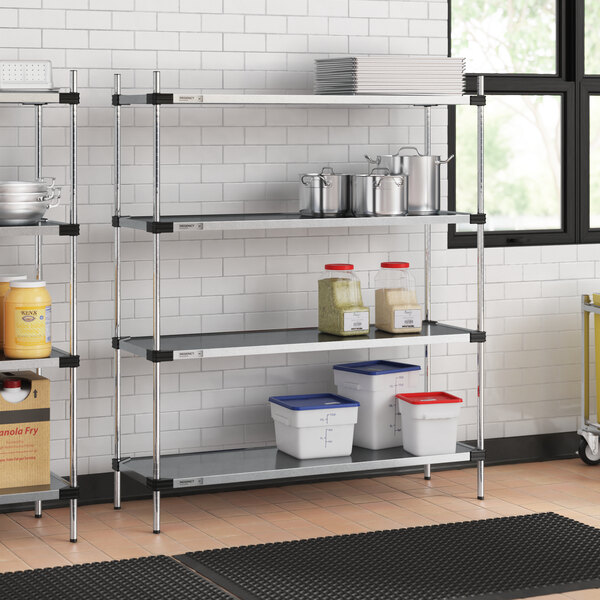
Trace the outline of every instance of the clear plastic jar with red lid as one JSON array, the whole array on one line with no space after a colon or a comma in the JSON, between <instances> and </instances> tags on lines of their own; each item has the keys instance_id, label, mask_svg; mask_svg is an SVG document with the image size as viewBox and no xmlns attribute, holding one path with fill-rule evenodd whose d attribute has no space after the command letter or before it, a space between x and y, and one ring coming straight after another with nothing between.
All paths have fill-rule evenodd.
<instances>
[{"instance_id":1,"label":"clear plastic jar with red lid","mask_svg":"<svg viewBox=\"0 0 600 600\"><path fill-rule=\"evenodd\" d=\"M380 269L375 278L375 285L376 289L375 296L376 303L375 308L375 322L377 328L390 333L419 333L422 328L422 316L421 307L417 300L415 281L408 262L383 262Z\"/></svg>"},{"instance_id":2,"label":"clear plastic jar with red lid","mask_svg":"<svg viewBox=\"0 0 600 600\"><path fill-rule=\"evenodd\" d=\"M369 309L363 305L360 281L353 271L354 266L350 264L326 264L325 270L318 283L319 311L319 330L325 333L342 336L364 335L369 332Z\"/></svg>"}]
</instances>

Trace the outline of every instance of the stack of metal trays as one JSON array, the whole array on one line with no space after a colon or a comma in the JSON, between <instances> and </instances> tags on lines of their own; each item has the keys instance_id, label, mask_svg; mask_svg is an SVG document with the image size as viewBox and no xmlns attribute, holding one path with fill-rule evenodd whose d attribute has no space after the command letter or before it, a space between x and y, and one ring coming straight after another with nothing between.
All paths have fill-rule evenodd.
<instances>
[{"instance_id":1,"label":"stack of metal trays","mask_svg":"<svg viewBox=\"0 0 600 600\"><path fill-rule=\"evenodd\" d=\"M350 57L315 60L315 77L314 94L386 95L463 95L465 87L465 59L456 57L427 57L370 56L366 57Z\"/></svg>"}]
</instances>

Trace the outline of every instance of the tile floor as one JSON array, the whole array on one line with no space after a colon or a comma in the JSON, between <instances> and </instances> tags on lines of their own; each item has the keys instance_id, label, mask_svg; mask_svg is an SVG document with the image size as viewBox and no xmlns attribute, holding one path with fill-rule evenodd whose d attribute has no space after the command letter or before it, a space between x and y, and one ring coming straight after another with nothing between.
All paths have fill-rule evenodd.
<instances>
[{"instance_id":1,"label":"tile floor","mask_svg":"<svg viewBox=\"0 0 600 600\"><path fill-rule=\"evenodd\" d=\"M490 467L486 469L486 500L475 500L475 469L435 472L430 482L424 481L421 475L392 476L313 484L305 484L162 499L162 535L152 534L152 505L150 501L125 502L121 511L114 511L111 504L84 506L79 510L79 541L75 545L68 541L68 509L46 509L43 519L35 519L32 512L0 514L0 572L160 554L175 554L196 550L450 522L551 511L600 528L600 468L587 467L578 459L519 465ZM600 588L542 597L547 600L600 600Z\"/></svg>"}]
</instances>

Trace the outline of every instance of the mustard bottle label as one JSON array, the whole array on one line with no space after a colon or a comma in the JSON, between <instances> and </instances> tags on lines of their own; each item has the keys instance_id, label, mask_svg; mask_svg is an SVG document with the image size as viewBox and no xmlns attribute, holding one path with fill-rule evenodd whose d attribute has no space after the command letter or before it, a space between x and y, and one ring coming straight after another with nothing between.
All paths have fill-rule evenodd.
<instances>
[{"instance_id":1,"label":"mustard bottle label","mask_svg":"<svg viewBox=\"0 0 600 600\"><path fill-rule=\"evenodd\" d=\"M51 342L51 306L41 307L17 307L14 312L15 318L15 337L17 345L32 346L46 344Z\"/></svg>"}]
</instances>

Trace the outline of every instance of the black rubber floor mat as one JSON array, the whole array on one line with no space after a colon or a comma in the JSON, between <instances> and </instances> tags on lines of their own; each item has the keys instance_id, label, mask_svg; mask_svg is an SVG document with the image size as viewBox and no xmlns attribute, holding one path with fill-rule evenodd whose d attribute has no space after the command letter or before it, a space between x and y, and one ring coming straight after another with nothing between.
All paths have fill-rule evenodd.
<instances>
[{"instance_id":1,"label":"black rubber floor mat","mask_svg":"<svg viewBox=\"0 0 600 600\"><path fill-rule=\"evenodd\" d=\"M530 515L402 529L189 553L175 557L243 600L386 600L513 599L600 586L600 530L552 513Z\"/></svg>"},{"instance_id":2,"label":"black rubber floor mat","mask_svg":"<svg viewBox=\"0 0 600 600\"><path fill-rule=\"evenodd\" d=\"M7 573L0 575L0 598L15 600L200 600L232 600L231 596L172 558L165 556L153 556L141 558Z\"/></svg>"}]
</instances>

